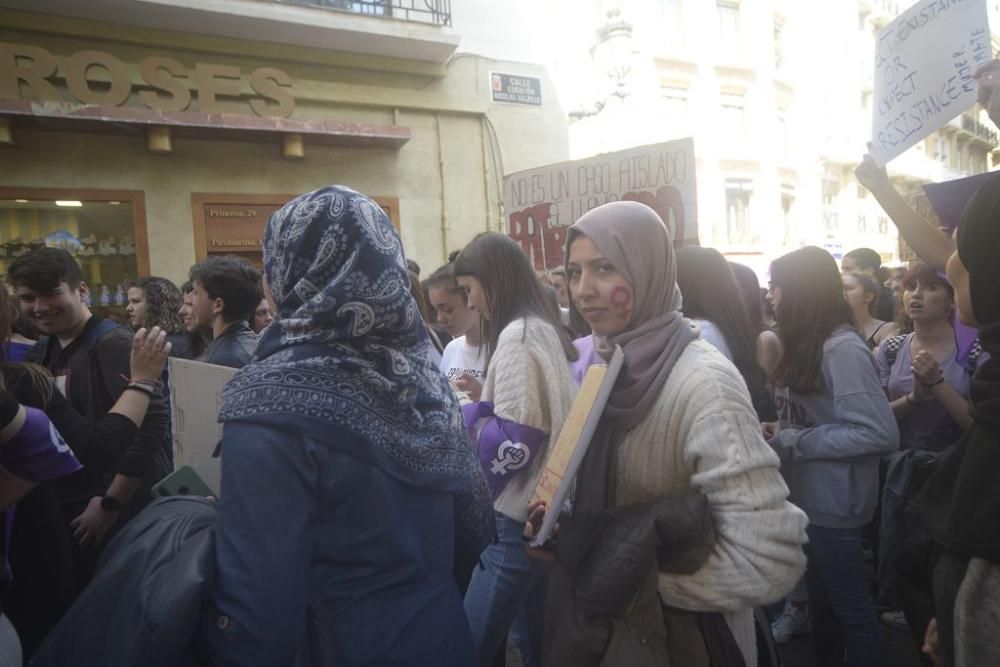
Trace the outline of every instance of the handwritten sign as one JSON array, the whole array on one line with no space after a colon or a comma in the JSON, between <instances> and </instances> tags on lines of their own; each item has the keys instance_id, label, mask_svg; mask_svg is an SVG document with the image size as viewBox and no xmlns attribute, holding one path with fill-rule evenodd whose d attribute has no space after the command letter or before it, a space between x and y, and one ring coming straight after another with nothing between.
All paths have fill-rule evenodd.
<instances>
[{"instance_id":1,"label":"handwritten sign","mask_svg":"<svg viewBox=\"0 0 1000 667\"><path fill-rule=\"evenodd\" d=\"M521 244L538 270L563 265L566 230L584 213L605 203L622 200L638 201L655 209L668 228L676 246L698 242L694 145L690 138L635 148L581 160L565 162L515 173L504 178L504 204L509 236Z\"/></svg>"},{"instance_id":2,"label":"handwritten sign","mask_svg":"<svg viewBox=\"0 0 1000 667\"><path fill-rule=\"evenodd\" d=\"M879 33L876 45L873 107L872 154L882 165L896 157L962 112L972 107L977 98L977 85L972 76L978 67L992 58L986 0L920 0Z\"/></svg>"}]
</instances>

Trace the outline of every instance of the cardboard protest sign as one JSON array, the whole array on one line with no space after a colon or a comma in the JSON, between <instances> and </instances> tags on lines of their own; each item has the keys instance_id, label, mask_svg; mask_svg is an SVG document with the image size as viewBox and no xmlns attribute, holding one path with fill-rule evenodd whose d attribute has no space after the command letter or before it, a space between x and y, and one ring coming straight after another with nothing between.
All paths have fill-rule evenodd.
<instances>
[{"instance_id":1,"label":"cardboard protest sign","mask_svg":"<svg viewBox=\"0 0 1000 667\"><path fill-rule=\"evenodd\" d=\"M509 235L521 245L539 270L563 265L566 231L583 213L609 202L623 200L639 201L655 209L667 226L676 246L698 242L694 145L692 139L681 139L518 172L504 177L504 211Z\"/></svg>"},{"instance_id":2,"label":"cardboard protest sign","mask_svg":"<svg viewBox=\"0 0 1000 667\"><path fill-rule=\"evenodd\" d=\"M571 409L547 458L545 467L529 504L544 500L548 509L542 524L531 544L537 547L543 545L551 536L563 505L569 495L582 462L624 362L622 349L617 347L608 366L598 365L592 366L587 370Z\"/></svg>"},{"instance_id":3,"label":"cardboard protest sign","mask_svg":"<svg viewBox=\"0 0 1000 667\"><path fill-rule=\"evenodd\" d=\"M221 466L219 459L212 456L222 436L222 424L218 422L223 387L237 370L233 368L180 359L171 358L169 362L169 378L175 467L191 466L208 486L220 491Z\"/></svg>"},{"instance_id":4,"label":"cardboard protest sign","mask_svg":"<svg viewBox=\"0 0 1000 667\"><path fill-rule=\"evenodd\" d=\"M980 65L993 59L986 0L920 0L880 32L876 44L873 100L872 155L881 164L885 164L976 103L978 85L972 76Z\"/></svg>"}]
</instances>

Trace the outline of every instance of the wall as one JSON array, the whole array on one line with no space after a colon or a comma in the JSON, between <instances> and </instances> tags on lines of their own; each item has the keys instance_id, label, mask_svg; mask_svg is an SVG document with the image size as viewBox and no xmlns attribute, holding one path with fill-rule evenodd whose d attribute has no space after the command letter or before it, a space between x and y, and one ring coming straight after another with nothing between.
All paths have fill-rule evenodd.
<instances>
[{"instance_id":1,"label":"wall","mask_svg":"<svg viewBox=\"0 0 1000 667\"><path fill-rule=\"evenodd\" d=\"M0 10L0 41L39 45L62 57L84 48L106 50L129 63L134 86L141 83L135 63L148 55L168 55L190 68L197 62L239 65L245 77L256 67L280 67L295 80L296 119L320 118L410 127L411 139L398 150L306 145L306 158L298 163L281 159L279 139L266 143L212 139L174 139L174 154L163 156L147 153L142 132L129 130L107 135L33 131L14 126L16 145L0 148L0 186L124 189L144 190L152 273L180 280L194 260L191 192L296 194L330 183L342 183L373 195L399 198L402 237L407 254L429 271L444 261L449 251L459 249L478 232L500 225L499 179L504 172L567 159L568 145L564 114L544 70L537 66L484 59L473 55L458 55L436 75L424 65L388 64L377 58L308 49L94 23L78 19L34 20L34 15ZM492 70L542 77L543 103L541 107L495 104L489 101L489 74Z\"/></svg>"}]
</instances>

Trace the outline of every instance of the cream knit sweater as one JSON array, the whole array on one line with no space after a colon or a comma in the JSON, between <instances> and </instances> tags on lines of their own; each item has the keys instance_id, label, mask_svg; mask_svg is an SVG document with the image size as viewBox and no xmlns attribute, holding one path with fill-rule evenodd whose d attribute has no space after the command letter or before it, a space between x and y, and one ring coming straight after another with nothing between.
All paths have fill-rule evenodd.
<instances>
[{"instance_id":1,"label":"cream knit sweater","mask_svg":"<svg viewBox=\"0 0 1000 667\"><path fill-rule=\"evenodd\" d=\"M626 505L697 489L707 496L717 535L715 549L703 567L693 575L659 574L659 594L664 604L692 611L723 611L749 666L756 665L755 638L752 615L753 607L776 601L790 591L805 570L806 514L786 501L788 490L779 471L779 459L764 440L744 382L735 367L708 343L700 339L689 344L677 362L650 413L618 446L616 503Z\"/></svg>"},{"instance_id":2,"label":"cream knit sweater","mask_svg":"<svg viewBox=\"0 0 1000 667\"><path fill-rule=\"evenodd\" d=\"M494 412L498 417L537 429L547 434L558 434L569 411L576 391L570 368L558 335L552 326L535 317L517 319L500 332L497 347L490 360L481 400L494 403ZM494 502L494 508L508 517L522 522L526 520L527 507L547 457L550 438L546 437L532 461L514 476Z\"/></svg>"}]
</instances>

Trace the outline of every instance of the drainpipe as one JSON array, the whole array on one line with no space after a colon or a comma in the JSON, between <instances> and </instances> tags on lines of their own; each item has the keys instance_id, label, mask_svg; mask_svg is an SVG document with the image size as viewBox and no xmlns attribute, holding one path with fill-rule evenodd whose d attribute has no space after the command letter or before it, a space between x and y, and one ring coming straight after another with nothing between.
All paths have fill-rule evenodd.
<instances>
[{"instance_id":1,"label":"drainpipe","mask_svg":"<svg viewBox=\"0 0 1000 667\"><path fill-rule=\"evenodd\" d=\"M435 128L437 140L439 176L441 186L439 199L441 208L441 233L442 261L447 259L449 253L448 236L448 217L446 208L445 183L445 176L442 138L441 134L439 113L435 112L434 117Z\"/></svg>"}]
</instances>

